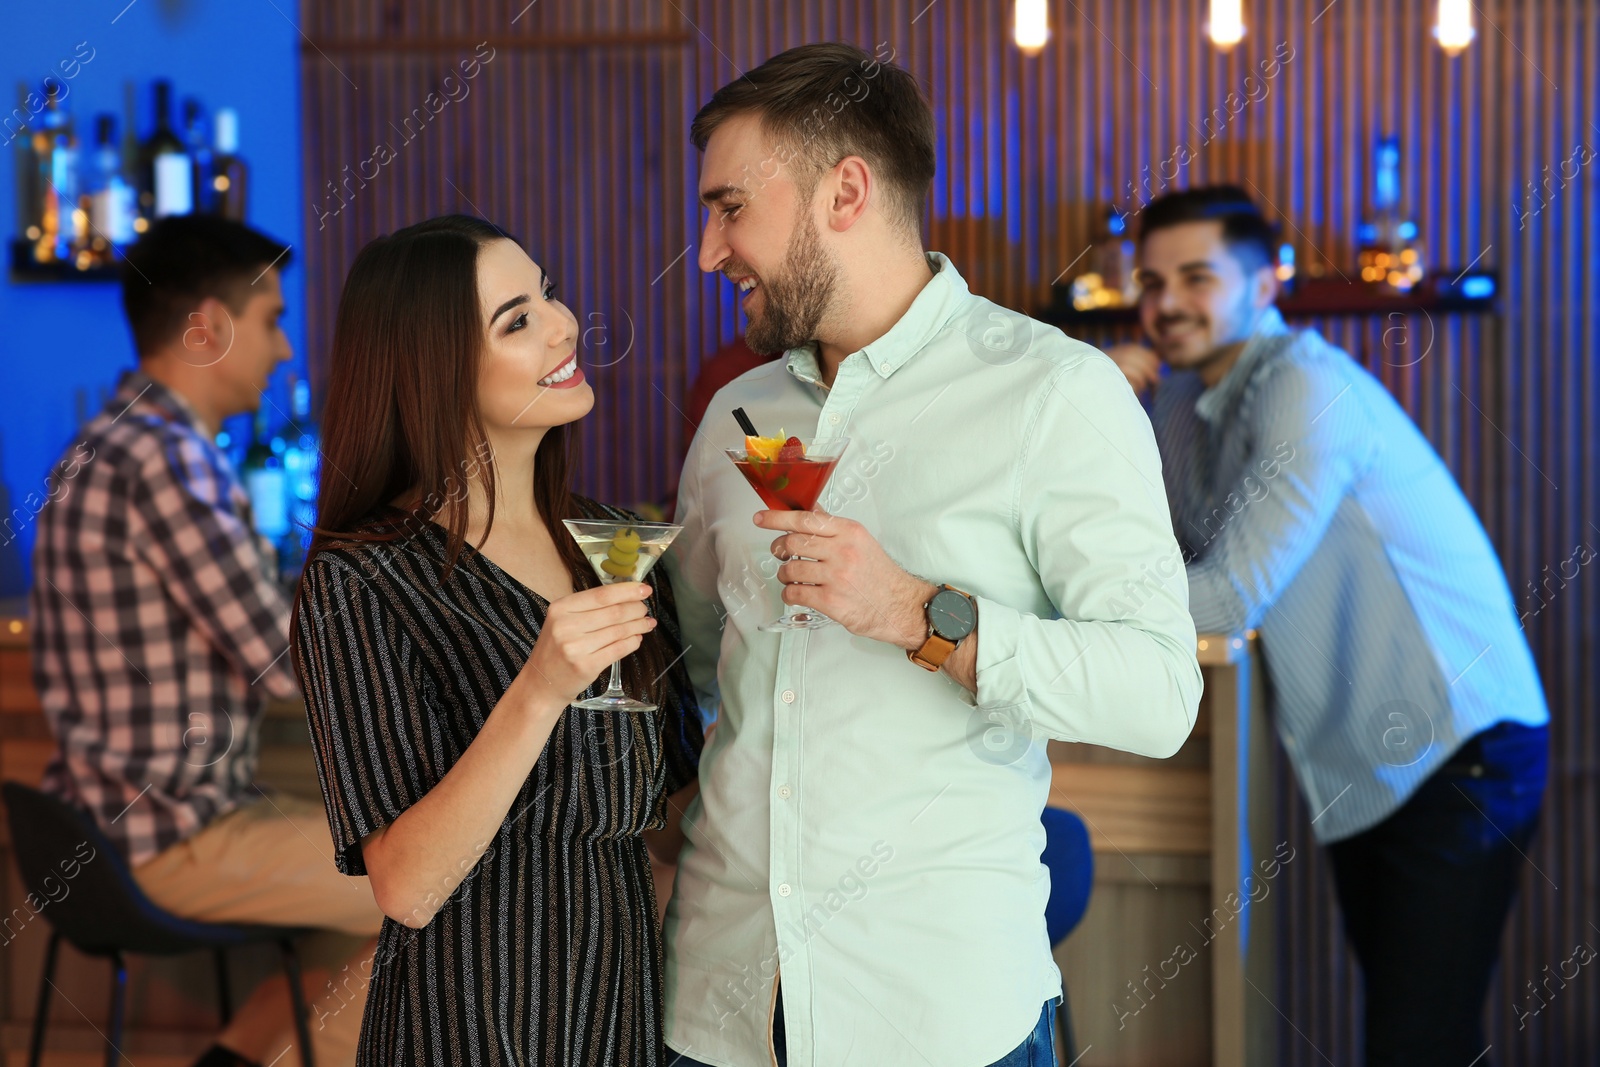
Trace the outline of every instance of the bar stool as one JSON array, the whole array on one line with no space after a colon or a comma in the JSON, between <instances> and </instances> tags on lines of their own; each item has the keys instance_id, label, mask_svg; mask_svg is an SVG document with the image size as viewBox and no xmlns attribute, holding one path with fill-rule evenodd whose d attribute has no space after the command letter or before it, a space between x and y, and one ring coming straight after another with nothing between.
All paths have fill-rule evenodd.
<instances>
[{"instance_id":1,"label":"bar stool","mask_svg":"<svg viewBox=\"0 0 1600 1067\"><path fill-rule=\"evenodd\" d=\"M226 953L232 947L270 941L278 943L290 989L296 1034L304 1067L313 1067L307 1009L301 984L299 957L292 938L309 930L276 926L208 923L183 919L154 905L138 886L125 859L86 812L20 782L1 783L15 855L25 885L41 904L40 913L53 927L44 963L30 1045L29 1066L38 1067L41 1059L58 949L63 937L85 955L109 958L113 971L106 1067L118 1067L123 1032L127 981L124 954L168 956L203 950L214 952L220 1012L224 1027L232 1019Z\"/></svg>"},{"instance_id":2,"label":"bar stool","mask_svg":"<svg viewBox=\"0 0 1600 1067\"><path fill-rule=\"evenodd\" d=\"M1085 913L1093 885L1094 860L1087 829L1082 818L1074 812L1046 806L1042 817L1046 833L1046 845L1041 859L1050 872L1050 892L1046 910L1047 932L1053 949L1076 928ZM1065 985L1056 1021L1067 1063L1076 1062L1075 1042Z\"/></svg>"}]
</instances>

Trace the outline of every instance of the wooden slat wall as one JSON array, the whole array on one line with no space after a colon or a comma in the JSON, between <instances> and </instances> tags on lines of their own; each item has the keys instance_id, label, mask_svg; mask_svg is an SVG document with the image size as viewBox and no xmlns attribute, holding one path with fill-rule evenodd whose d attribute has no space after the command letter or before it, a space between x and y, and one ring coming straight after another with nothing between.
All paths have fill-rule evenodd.
<instances>
[{"instance_id":1,"label":"wooden slat wall","mask_svg":"<svg viewBox=\"0 0 1600 1067\"><path fill-rule=\"evenodd\" d=\"M1527 620L1556 717L1552 781L1544 823L1507 940L1505 967L1490 996L1494 1058L1501 1063L1580 1063L1600 1059L1600 980L1581 976L1519 1029L1513 1005L1530 1006L1525 987L1584 941L1596 944L1597 865L1596 567L1557 587L1576 549L1600 550L1596 486L1596 162L1573 174L1573 149L1600 147L1600 18L1588 0L1479 0L1477 40L1459 60L1445 58L1428 34L1434 4L1347 0L1253 0L1245 5L1248 37L1226 56L1204 41L1204 0L1052 0L1053 41L1039 59L1022 58L1007 41L1007 4L978 0L843 0L751 5L743 0L550 0L302 3L308 268L313 361L324 354L343 272L364 240L448 209L480 212L519 234L549 267L585 327L601 403L583 428L583 488L620 503L658 499L668 490L682 445L677 411L699 359L738 331L732 292L695 268L697 157L685 140L689 118L716 87L786 46L823 38L889 46L922 79L937 112L940 160L929 225L931 246L949 253L977 291L1018 308L1036 308L1087 246L1105 204L1172 185L1227 179L1246 184L1282 216L1307 273L1349 272L1373 142L1384 133L1403 138L1405 195L1436 265L1491 265L1502 275L1502 315L1319 324L1383 378L1451 465L1501 551L1521 610L1539 609L1533 586L1549 577L1548 605ZM1308 860L1288 881L1294 902L1279 938L1292 957L1274 999L1284 1012L1283 1063L1354 1062L1359 996L1321 855L1310 848L1306 811L1283 773L1285 833ZM327 187L397 125L481 39L497 49L465 100L449 106L322 230ZM1195 158L1183 167L1167 162L1182 144ZM1258 65L1277 56L1282 69L1263 79ZM1255 98L1230 116L1228 94Z\"/></svg>"}]
</instances>

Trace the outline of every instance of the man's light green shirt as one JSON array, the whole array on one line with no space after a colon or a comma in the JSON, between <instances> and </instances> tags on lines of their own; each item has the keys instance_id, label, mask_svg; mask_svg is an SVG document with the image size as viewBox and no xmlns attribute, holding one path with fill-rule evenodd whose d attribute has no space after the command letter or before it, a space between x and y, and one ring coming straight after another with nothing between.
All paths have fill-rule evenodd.
<instances>
[{"instance_id":1,"label":"man's light green shirt","mask_svg":"<svg viewBox=\"0 0 1600 1067\"><path fill-rule=\"evenodd\" d=\"M1051 785L1045 738L1086 742L1152 756L1170 756L1191 732L1201 688L1183 562L1175 539L1150 423L1120 371L1100 351L971 293L949 259L931 253L932 278L890 332L842 362L831 389L822 386L814 346L747 373L716 394L682 474L678 516L686 527L668 555L693 682L719 719L704 756L667 922L667 1039L672 1048L719 1067L766 1064L774 975L781 970L789 1063L797 1067L895 1064L973 1067L997 1060L1026 1038L1060 985L1043 918L1049 888L1040 815ZM783 636L756 630L783 610L769 548L776 535L751 523L762 503L722 450L743 445L732 409L742 406L762 432L851 439L820 506L863 524L904 569L978 597L977 699L946 676L918 669L900 648L852 635L841 627Z\"/></svg>"}]
</instances>

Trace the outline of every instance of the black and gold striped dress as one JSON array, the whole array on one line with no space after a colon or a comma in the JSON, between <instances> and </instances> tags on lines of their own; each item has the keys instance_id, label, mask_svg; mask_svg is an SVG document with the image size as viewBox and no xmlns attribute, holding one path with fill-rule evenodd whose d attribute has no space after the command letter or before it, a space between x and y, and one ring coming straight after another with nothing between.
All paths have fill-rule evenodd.
<instances>
[{"instance_id":1,"label":"black and gold striped dress","mask_svg":"<svg viewBox=\"0 0 1600 1067\"><path fill-rule=\"evenodd\" d=\"M487 850L421 929L386 919L372 966L357 1058L362 1067L509 1065L659 1065L664 1063L662 957L650 864L641 831L661 825L666 797L694 780L703 739L699 717L685 673L668 580L658 568L649 609L661 624L645 640L665 642L663 663L671 663L658 712L626 715L567 708ZM299 593L297 660L339 870L348 875L366 874L359 840L393 821L441 780L462 755L529 656L545 617L547 602L467 545L447 579L441 581L447 534L430 522L397 542L322 550L308 563ZM591 517L624 518L629 513L582 500Z\"/></svg>"}]
</instances>

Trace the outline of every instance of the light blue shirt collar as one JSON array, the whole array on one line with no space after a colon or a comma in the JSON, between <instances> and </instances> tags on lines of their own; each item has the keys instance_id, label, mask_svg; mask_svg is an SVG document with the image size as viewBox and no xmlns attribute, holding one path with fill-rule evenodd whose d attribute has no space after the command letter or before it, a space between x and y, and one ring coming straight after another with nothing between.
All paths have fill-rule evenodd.
<instances>
[{"instance_id":1,"label":"light blue shirt collar","mask_svg":"<svg viewBox=\"0 0 1600 1067\"><path fill-rule=\"evenodd\" d=\"M946 256L938 252L927 252L927 258L934 273L899 320L884 334L851 356L862 355L880 377L886 379L924 348L958 311L969 290L966 282ZM786 370L801 382L824 388L818 358L818 344L814 341L786 352Z\"/></svg>"},{"instance_id":2,"label":"light blue shirt collar","mask_svg":"<svg viewBox=\"0 0 1600 1067\"><path fill-rule=\"evenodd\" d=\"M1262 357L1276 348L1274 340L1292 332L1276 307L1269 307L1262 315L1251 334L1241 355L1222 380L1204 391L1195 401L1195 413L1209 424L1216 424L1246 387Z\"/></svg>"}]
</instances>

